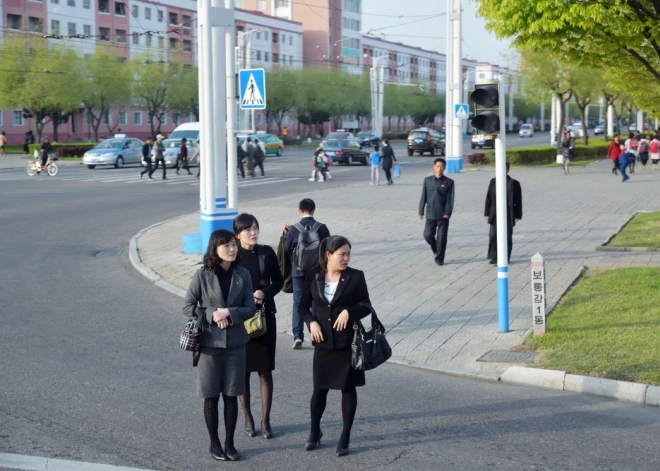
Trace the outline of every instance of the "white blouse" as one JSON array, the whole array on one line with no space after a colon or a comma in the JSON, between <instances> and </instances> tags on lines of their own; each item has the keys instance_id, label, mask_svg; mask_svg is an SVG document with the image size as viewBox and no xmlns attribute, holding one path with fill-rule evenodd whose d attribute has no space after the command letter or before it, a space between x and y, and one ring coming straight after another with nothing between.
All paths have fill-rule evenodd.
<instances>
[{"instance_id":1,"label":"white blouse","mask_svg":"<svg viewBox=\"0 0 660 471\"><path fill-rule=\"evenodd\" d=\"M325 282L324 285L324 295L326 299L330 302L331 302L335 294L337 286L338 286L338 281L336 282L331 282L333 283Z\"/></svg>"}]
</instances>

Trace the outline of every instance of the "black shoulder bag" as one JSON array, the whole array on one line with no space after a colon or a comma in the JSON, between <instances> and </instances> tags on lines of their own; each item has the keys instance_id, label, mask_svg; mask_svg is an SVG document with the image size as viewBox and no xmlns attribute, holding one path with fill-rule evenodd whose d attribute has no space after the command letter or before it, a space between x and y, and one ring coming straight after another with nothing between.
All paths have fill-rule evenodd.
<instances>
[{"instance_id":1,"label":"black shoulder bag","mask_svg":"<svg viewBox=\"0 0 660 471\"><path fill-rule=\"evenodd\" d=\"M351 346L352 351L351 364L354 370L365 371L373 369L386 362L392 355L392 350L385 336L385 329L383 325L379 320L374 309L371 305L364 303L360 303L360 305L368 308L371 313L371 331L366 331L359 321L354 323L354 335Z\"/></svg>"}]
</instances>

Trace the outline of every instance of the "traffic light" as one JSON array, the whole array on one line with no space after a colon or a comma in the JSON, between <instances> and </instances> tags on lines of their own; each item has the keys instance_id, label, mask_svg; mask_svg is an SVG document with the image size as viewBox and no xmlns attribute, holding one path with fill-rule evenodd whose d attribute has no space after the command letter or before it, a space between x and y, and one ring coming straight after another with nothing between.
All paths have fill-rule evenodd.
<instances>
[{"instance_id":1,"label":"traffic light","mask_svg":"<svg viewBox=\"0 0 660 471\"><path fill-rule=\"evenodd\" d=\"M471 121L472 127L485 133L492 134L500 134L500 129L499 102L500 94L497 82L489 83L476 84L475 89L471 95L471 99L475 104L475 108L474 117Z\"/></svg>"}]
</instances>

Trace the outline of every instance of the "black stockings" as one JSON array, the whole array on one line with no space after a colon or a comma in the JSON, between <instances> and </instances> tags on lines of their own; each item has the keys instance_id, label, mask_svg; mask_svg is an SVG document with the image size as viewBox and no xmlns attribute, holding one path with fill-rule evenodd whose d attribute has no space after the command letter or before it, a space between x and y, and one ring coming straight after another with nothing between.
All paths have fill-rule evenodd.
<instances>
[{"instance_id":1,"label":"black stockings","mask_svg":"<svg viewBox=\"0 0 660 471\"><path fill-rule=\"evenodd\" d=\"M223 394L225 431L226 433L225 448L231 451L235 450L234 445L234 434L236 427L238 416L238 404L237 397L233 396L227 396ZM219 396L204 399L204 416L211 441L211 445L215 447L221 446L218 434L219 418L218 410Z\"/></svg>"},{"instance_id":2,"label":"black stockings","mask_svg":"<svg viewBox=\"0 0 660 471\"><path fill-rule=\"evenodd\" d=\"M259 372L261 392L262 408L262 423L261 421L262 430L270 429L270 416L272 404L273 390L273 379L271 371ZM254 419L251 410L250 373L246 372L245 393L240 399L243 409L245 417L245 429L254 430Z\"/></svg>"},{"instance_id":3,"label":"black stockings","mask_svg":"<svg viewBox=\"0 0 660 471\"><path fill-rule=\"evenodd\" d=\"M349 444L351 430L355 416L357 407L357 392L354 387L342 391L342 414L343 424L342 433L339 441L338 448L347 448ZM310 402L311 420L311 428L309 442L315 442L319 439L320 431L320 424L327 402L328 389L315 389Z\"/></svg>"}]
</instances>

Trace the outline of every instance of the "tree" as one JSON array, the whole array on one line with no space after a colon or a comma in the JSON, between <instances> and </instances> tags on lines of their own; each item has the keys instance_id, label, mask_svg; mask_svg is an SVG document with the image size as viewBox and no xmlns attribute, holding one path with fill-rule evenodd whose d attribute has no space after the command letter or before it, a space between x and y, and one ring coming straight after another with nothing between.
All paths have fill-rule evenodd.
<instances>
[{"instance_id":1,"label":"tree","mask_svg":"<svg viewBox=\"0 0 660 471\"><path fill-rule=\"evenodd\" d=\"M170 90L175 90L175 93L169 93L167 100L169 110L185 116L191 114L199 121L199 97L198 74L198 68L189 65L175 62L170 64L170 76L171 80L169 86Z\"/></svg>"},{"instance_id":2,"label":"tree","mask_svg":"<svg viewBox=\"0 0 660 471\"><path fill-rule=\"evenodd\" d=\"M416 88L413 88L408 95L411 101L410 115L416 126L423 126L434 122L436 116L440 114L444 108L444 96L439 96L432 92L423 92Z\"/></svg>"},{"instance_id":3,"label":"tree","mask_svg":"<svg viewBox=\"0 0 660 471\"><path fill-rule=\"evenodd\" d=\"M588 105L598 96L603 80L603 75L601 71L587 67L577 67L573 72L570 79L574 98L578 109L583 130L584 145L588 145L588 135L586 117L586 110Z\"/></svg>"},{"instance_id":4,"label":"tree","mask_svg":"<svg viewBox=\"0 0 660 471\"><path fill-rule=\"evenodd\" d=\"M301 124L308 126L307 135L311 134L311 126L315 126L316 134L319 134L319 126L329 120L329 114L327 110L328 94L328 88L323 84L324 78L327 74L327 70L323 69L310 68L303 69L300 75L300 81L295 88L294 99L294 107L296 112L299 125L298 134L302 134L300 128Z\"/></svg>"},{"instance_id":5,"label":"tree","mask_svg":"<svg viewBox=\"0 0 660 471\"><path fill-rule=\"evenodd\" d=\"M82 80L79 95L85 108L88 120L94 132L95 141L99 141L99 127L112 108L131 105L132 89L132 77L129 65L116 55L100 50L86 60L81 62L79 70ZM112 134L113 130L109 127L108 132Z\"/></svg>"},{"instance_id":6,"label":"tree","mask_svg":"<svg viewBox=\"0 0 660 471\"><path fill-rule=\"evenodd\" d=\"M296 92L296 88L300 83L302 76L301 72L287 68L282 68L277 75L271 72L266 72L267 93L266 112L266 118L268 123L275 121L278 127L278 135L282 135L282 122L283 118L296 104L295 96Z\"/></svg>"},{"instance_id":7,"label":"tree","mask_svg":"<svg viewBox=\"0 0 660 471\"><path fill-rule=\"evenodd\" d=\"M0 56L7 58L0 72L0 108L22 107L26 115L34 116L37 135L37 139L41 139L44 128L54 113L70 112L76 108L80 101L77 93L79 88L79 75L75 70L76 56L75 52L64 47L50 48L45 46L41 39L36 43L28 39L6 37L0 48Z\"/></svg>"},{"instance_id":8,"label":"tree","mask_svg":"<svg viewBox=\"0 0 660 471\"><path fill-rule=\"evenodd\" d=\"M173 71L179 70L177 64L168 64L163 61L154 61L144 58L147 56L137 56L132 62L132 72L134 80L133 93L136 104L147 111L148 119L153 137L162 125L163 117L168 110L168 90L171 90L171 85L173 81Z\"/></svg>"}]
</instances>

